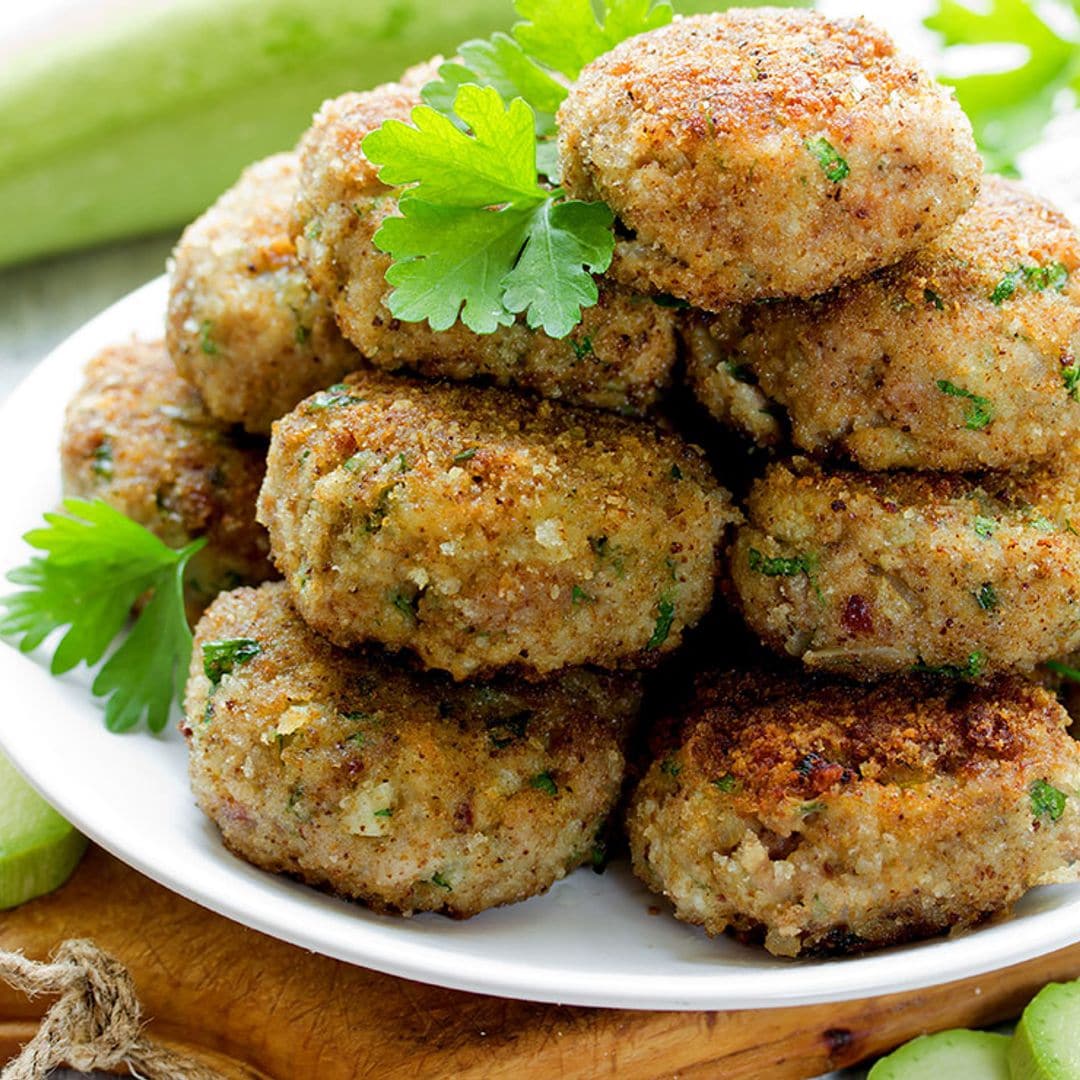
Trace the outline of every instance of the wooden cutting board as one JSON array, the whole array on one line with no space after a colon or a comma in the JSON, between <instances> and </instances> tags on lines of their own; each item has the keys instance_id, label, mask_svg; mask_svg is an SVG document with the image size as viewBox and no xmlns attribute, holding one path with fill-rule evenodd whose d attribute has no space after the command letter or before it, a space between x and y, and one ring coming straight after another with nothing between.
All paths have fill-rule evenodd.
<instances>
[{"instance_id":1,"label":"wooden cutting board","mask_svg":"<svg viewBox=\"0 0 1080 1080\"><path fill-rule=\"evenodd\" d=\"M923 1031L988 1024L1013 1016L1046 981L1080 977L1080 945L1007 970L933 989L843 1004L757 1011L677 1013L607 1010L532 1004L439 989L354 967L284 944L211 913L171 893L93 847L72 880L58 892L0 916L0 947L44 959L66 937L88 937L127 965L135 978L151 1034L203 1059L230 1078L428 1080L435 1078L569 1078L723 1077L727 1080L801 1080L881 1052ZM0 1062L11 1058L51 1001L30 1001L0 985Z\"/></svg>"}]
</instances>

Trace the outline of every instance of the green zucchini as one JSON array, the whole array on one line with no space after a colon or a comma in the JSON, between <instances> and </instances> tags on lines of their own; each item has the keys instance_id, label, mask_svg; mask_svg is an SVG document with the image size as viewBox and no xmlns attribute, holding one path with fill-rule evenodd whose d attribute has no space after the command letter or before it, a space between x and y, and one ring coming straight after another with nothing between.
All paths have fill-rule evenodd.
<instances>
[{"instance_id":1,"label":"green zucchini","mask_svg":"<svg viewBox=\"0 0 1080 1080\"><path fill-rule=\"evenodd\" d=\"M166 6L133 0L112 0L112 10L93 31L81 26L63 33L45 47L16 49L0 63L0 207L7 224L0 232L0 265L130 235L177 227L193 219L253 161L293 145L324 98L397 78L406 67L440 52L452 52L462 41L509 27L516 17L510 0L174 0ZM692 12L725 6L722 0L676 0L677 11Z\"/></svg>"}]
</instances>

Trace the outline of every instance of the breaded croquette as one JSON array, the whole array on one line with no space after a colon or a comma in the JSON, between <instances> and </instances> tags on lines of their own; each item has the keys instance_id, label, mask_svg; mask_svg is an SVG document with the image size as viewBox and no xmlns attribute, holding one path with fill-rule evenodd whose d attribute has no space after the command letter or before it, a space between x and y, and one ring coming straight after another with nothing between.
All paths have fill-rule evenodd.
<instances>
[{"instance_id":1,"label":"breaded croquette","mask_svg":"<svg viewBox=\"0 0 1080 1080\"><path fill-rule=\"evenodd\" d=\"M1036 883L1075 879L1080 852L1080 746L1064 730L1069 718L1046 690L1018 679L1002 678L981 687L904 676L869 687L775 671L703 675L691 704L672 723L672 737L631 798L628 823L635 872L654 890L671 898L679 918L717 934L729 929L751 937L763 934L766 948L777 956L858 951L974 925L1008 908Z\"/></svg>"},{"instance_id":2,"label":"breaded croquette","mask_svg":"<svg viewBox=\"0 0 1080 1080\"><path fill-rule=\"evenodd\" d=\"M934 238L972 205L982 170L969 123L950 93L910 59L898 53L888 36L864 20L830 20L814 12L760 8L692 16L627 40L585 67L559 112L559 147L564 186L571 197L607 202L625 230L609 276L638 291L670 293L708 311L764 297L812 295L891 263Z\"/></svg>"},{"instance_id":3,"label":"breaded croquette","mask_svg":"<svg viewBox=\"0 0 1080 1080\"><path fill-rule=\"evenodd\" d=\"M746 524L740 528L731 551L731 581L749 626L775 651L801 658L806 666L866 678L913 669L943 669L975 678L997 672L1030 672L1036 663L1080 648L1080 490L1080 455L1075 450L1056 462L1009 474L864 473L826 470L803 459L773 465L749 492Z\"/></svg>"},{"instance_id":4,"label":"breaded croquette","mask_svg":"<svg viewBox=\"0 0 1080 1080\"><path fill-rule=\"evenodd\" d=\"M168 349L182 376L195 384L213 415L255 433L268 434L272 422L287 412L301 399L363 365L363 357L340 335L330 309L308 283L287 230L298 178L298 164L294 154L279 154L248 167L235 185L185 231L172 257L167 332Z\"/></svg>"},{"instance_id":5,"label":"breaded croquette","mask_svg":"<svg viewBox=\"0 0 1080 1080\"><path fill-rule=\"evenodd\" d=\"M790 442L816 456L845 455L867 469L908 468L965 470L1016 466L1051 455L1080 437L1080 238L1064 215L1014 183L988 176L977 203L950 230L906 261L814 300L751 305L714 316L689 313L682 328L688 347L688 377L699 398L714 416L766 445Z\"/></svg>"},{"instance_id":6,"label":"breaded croquette","mask_svg":"<svg viewBox=\"0 0 1080 1080\"><path fill-rule=\"evenodd\" d=\"M478 677L509 665L535 675L582 663L606 667L646 665L679 645L684 629L697 623L712 601L718 547L726 526L738 518L698 449L643 422L526 397L498 389L422 381L363 371L307 400L275 426L258 516L269 529L274 555L304 619L340 646L375 640L392 649L411 648L425 666L449 671L457 679Z\"/></svg>"},{"instance_id":7,"label":"breaded croquette","mask_svg":"<svg viewBox=\"0 0 1080 1080\"><path fill-rule=\"evenodd\" d=\"M442 674L414 672L381 654L342 653L308 628L294 612L283 584L233 591L215 601L198 627L186 697L185 735L189 743L191 781L197 799L231 850L259 867L295 876L376 908L408 914L429 909L460 917L539 894L571 870L598 857L596 837L620 790L625 765L623 747L640 698L635 678L571 670L542 685L521 684L505 679L486 685L456 684Z\"/></svg>"}]
</instances>

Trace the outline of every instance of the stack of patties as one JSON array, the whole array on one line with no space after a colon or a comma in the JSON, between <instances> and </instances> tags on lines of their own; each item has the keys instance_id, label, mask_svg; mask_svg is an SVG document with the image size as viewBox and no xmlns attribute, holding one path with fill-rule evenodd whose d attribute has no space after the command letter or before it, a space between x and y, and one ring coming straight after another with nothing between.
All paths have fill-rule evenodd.
<instances>
[{"instance_id":1,"label":"stack of patties","mask_svg":"<svg viewBox=\"0 0 1080 1080\"><path fill-rule=\"evenodd\" d=\"M168 332L169 351L215 414L259 434L274 428L259 511L285 583L235 591L217 600L198 627L184 726L196 795L232 850L256 864L395 912L435 910L461 916L534 895L582 863L602 863L606 825L622 789L629 736L642 700L637 669L655 665L710 608L725 530L739 518L697 448L649 423L625 417L656 405L677 357L673 311L607 282L574 338L558 341L518 324L488 336L396 322L386 308L388 259L372 245L372 234L397 201L360 152L362 137L389 118L408 119L435 67L425 64L394 84L327 103L296 154L261 162L185 233L174 258ZM405 366L441 382L386 374Z\"/></svg>"},{"instance_id":2,"label":"stack of patties","mask_svg":"<svg viewBox=\"0 0 1080 1080\"><path fill-rule=\"evenodd\" d=\"M606 824L616 815L647 674L697 631L693 657L659 669L670 707L646 735L653 757L629 802L634 869L690 922L765 936L772 952L862 948L976 923L1080 857L1080 757L1055 698L1024 676L1080 643L1080 531L1070 524L1069 448L1079 420L1077 240L1060 215L1004 181L983 181L969 126L950 96L868 24L762 9L688 18L623 43L584 70L559 114L562 184L571 197L605 200L618 217L615 260L574 334L558 341L519 322L487 335L395 320L375 231L399 206L360 146L386 119L408 120L435 65L407 71L401 82L327 102L296 152L257 164L182 237L172 269L167 346L200 419L154 406L179 426L164 439L233 446L242 427L261 471L260 438L271 435L256 527L248 498L235 508L285 579L221 595L198 625L184 721L196 798L239 856L388 911L466 914L539 893L575 866L600 861ZM770 449L774 463L753 484L743 518L702 452L659 413L681 372L712 415ZM717 613L725 590L761 640L793 660L728 670L746 635ZM116 483L116 426L84 441L80 460L92 486ZM145 518L170 510L170 477L139 486ZM262 564L233 571L238 585L269 576ZM715 467L734 476L750 457L726 460L712 448Z\"/></svg>"},{"instance_id":3,"label":"stack of patties","mask_svg":"<svg viewBox=\"0 0 1080 1080\"><path fill-rule=\"evenodd\" d=\"M628 823L636 871L689 921L758 938L776 954L857 950L967 927L1007 908L1033 884L1069 877L1080 854L1080 757L1061 706L1030 678L1038 664L1080 643L1080 460L1076 438L1080 424L1080 244L1064 216L1014 183L982 178L968 126L953 101L866 23L831 23L813 15L733 12L683 21L619 47L586 70L560 117L567 190L608 200L626 228L612 274L628 285L660 288L688 302L681 318L688 382L710 416L771 451L772 462L752 484L730 554L731 595L753 633L774 652L803 664L731 673L721 642L689 698L654 734L654 762L633 797Z\"/></svg>"}]
</instances>

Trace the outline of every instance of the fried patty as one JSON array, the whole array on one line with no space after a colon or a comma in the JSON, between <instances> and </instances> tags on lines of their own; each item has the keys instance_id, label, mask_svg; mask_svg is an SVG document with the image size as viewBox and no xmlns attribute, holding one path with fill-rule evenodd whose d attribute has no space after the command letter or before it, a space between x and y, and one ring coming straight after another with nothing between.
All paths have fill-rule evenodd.
<instances>
[{"instance_id":1,"label":"fried patty","mask_svg":"<svg viewBox=\"0 0 1080 1080\"><path fill-rule=\"evenodd\" d=\"M671 24L625 41L587 66L559 111L559 149L565 190L573 197L607 202L625 230L610 275L634 290L671 293L709 311L762 297L813 295L893 262L937 236L973 202L982 169L969 123L949 92L897 49L886 34L862 19L833 21L813 12L761 8L677 18Z\"/></svg>"},{"instance_id":2,"label":"fried patty","mask_svg":"<svg viewBox=\"0 0 1080 1080\"><path fill-rule=\"evenodd\" d=\"M1020 465L1056 452L1080 435L1080 238L1063 214L1014 183L988 176L977 203L951 229L906 261L813 300L751 305L714 316L691 314L684 323L689 380L700 400L717 419L739 428L763 446L787 442L813 455L845 455L868 470L900 467L963 470Z\"/></svg>"},{"instance_id":3,"label":"fried patty","mask_svg":"<svg viewBox=\"0 0 1080 1080\"><path fill-rule=\"evenodd\" d=\"M104 349L87 364L83 385L67 407L61 445L62 480L65 495L101 499L151 531L171 547L179 548L202 536L208 544L189 561L185 581L185 601L189 619L194 623L208 603L221 591L275 577L266 531L255 521L256 502L265 467L266 444L238 434L210 416L196 391L179 377L161 342L133 342Z\"/></svg>"},{"instance_id":4,"label":"fried patty","mask_svg":"<svg viewBox=\"0 0 1080 1080\"><path fill-rule=\"evenodd\" d=\"M326 103L301 143L302 178L292 226L297 248L314 286L333 306L343 332L373 364L387 370L409 369L427 376L463 380L477 378L573 403L638 413L649 409L669 384L677 349L672 310L601 280L599 303L584 310L582 322L568 338L558 340L528 328L523 319L485 335L475 334L458 321L447 330L433 331L427 322L400 322L387 307L391 288L384 278L392 260L373 245L373 236L387 216L398 214L397 191L378 182L376 171L360 150L363 138L387 119L406 121L419 101L419 88L434 75L434 67L423 66L409 73L405 85L391 84L363 94L352 93Z\"/></svg>"},{"instance_id":5,"label":"fried patty","mask_svg":"<svg viewBox=\"0 0 1080 1080\"><path fill-rule=\"evenodd\" d=\"M309 629L294 612L283 584L225 594L214 603L198 627L185 705L191 781L197 800L234 853L264 869L286 873L387 912L441 911L459 918L538 894L581 864L600 857L595 839L620 790L624 767L623 745L640 700L635 679L572 669L546 684L522 685L506 679L486 685L456 684L443 675L413 672L382 655L341 652Z\"/></svg>"},{"instance_id":6,"label":"fried patty","mask_svg":"<svg viewBox=\"0 0 1080 1080\"><path fill-rule=\"evenodd\" d=\"M752 488L747 503L747 523L738 530L731 552L731 581L749 626L773 649L801 659L809 667L865 678L916 668L946 669L971 678L1005 671L1029 671L1039 662L1080 648L1080 454L1075 449L1053 463L1007 474L865 473L827 470L804 459L774 464Z\"/></svg>"},{"instance_id":7,"label":"fried patty","mask_svg":"<svg viewBox=\"0 0 1080 1080\"><path fill-rule=\"evenodd\" d=\"M768 950L780 956L865 950L968 927L1009 908L1034 884L1075 879L1080 852L1080 746L1064 732L1068 717L1046 690L1016 678L1000 678L980 688L904 676L867 687L796 675L759 671L705 675L691 703L673 725L674 739L653 763L631 799L628 824L635 872L654 890L672 899L677 917L717 934L726 930L763 939Z\"/></svg>"},{"instance_id":8,"label":"fried patty","mask_svg":"<svg viewBox=\"0 0 1080 1080\"><path fill-rule=\"evenodd\" d=\"M330 309L308 283L288 233L290 211L299 178L296 155L282 153L250 166L233 187L184 232L171 261L166 343L180 373L197 387L213 415L255 433L268 434L272 422L309 394L332 383L363 364L361 356L340 335Z\"/></svg>"},{"instance_id":9,"label":"fried patty","mask_svg":"<svg viewBox=\"0 0 1080 1080\"><path fill-rule=\"evenodd\" d=\"M314 628L342 646L373 640L393 649L411 648L426 666L445 670L459 680L513 665L532 675L583 663L608 667L649 662L679 645L684 630L707 612L713 595L717 548L726 525L737 517L697 448L642 422L513 394L505 390L423 382L376 372L359 372L337 387L313 396L275 425L258 517L269 529L275 560L289 582L298 610Z\"/></svg>"}]
</instances>

